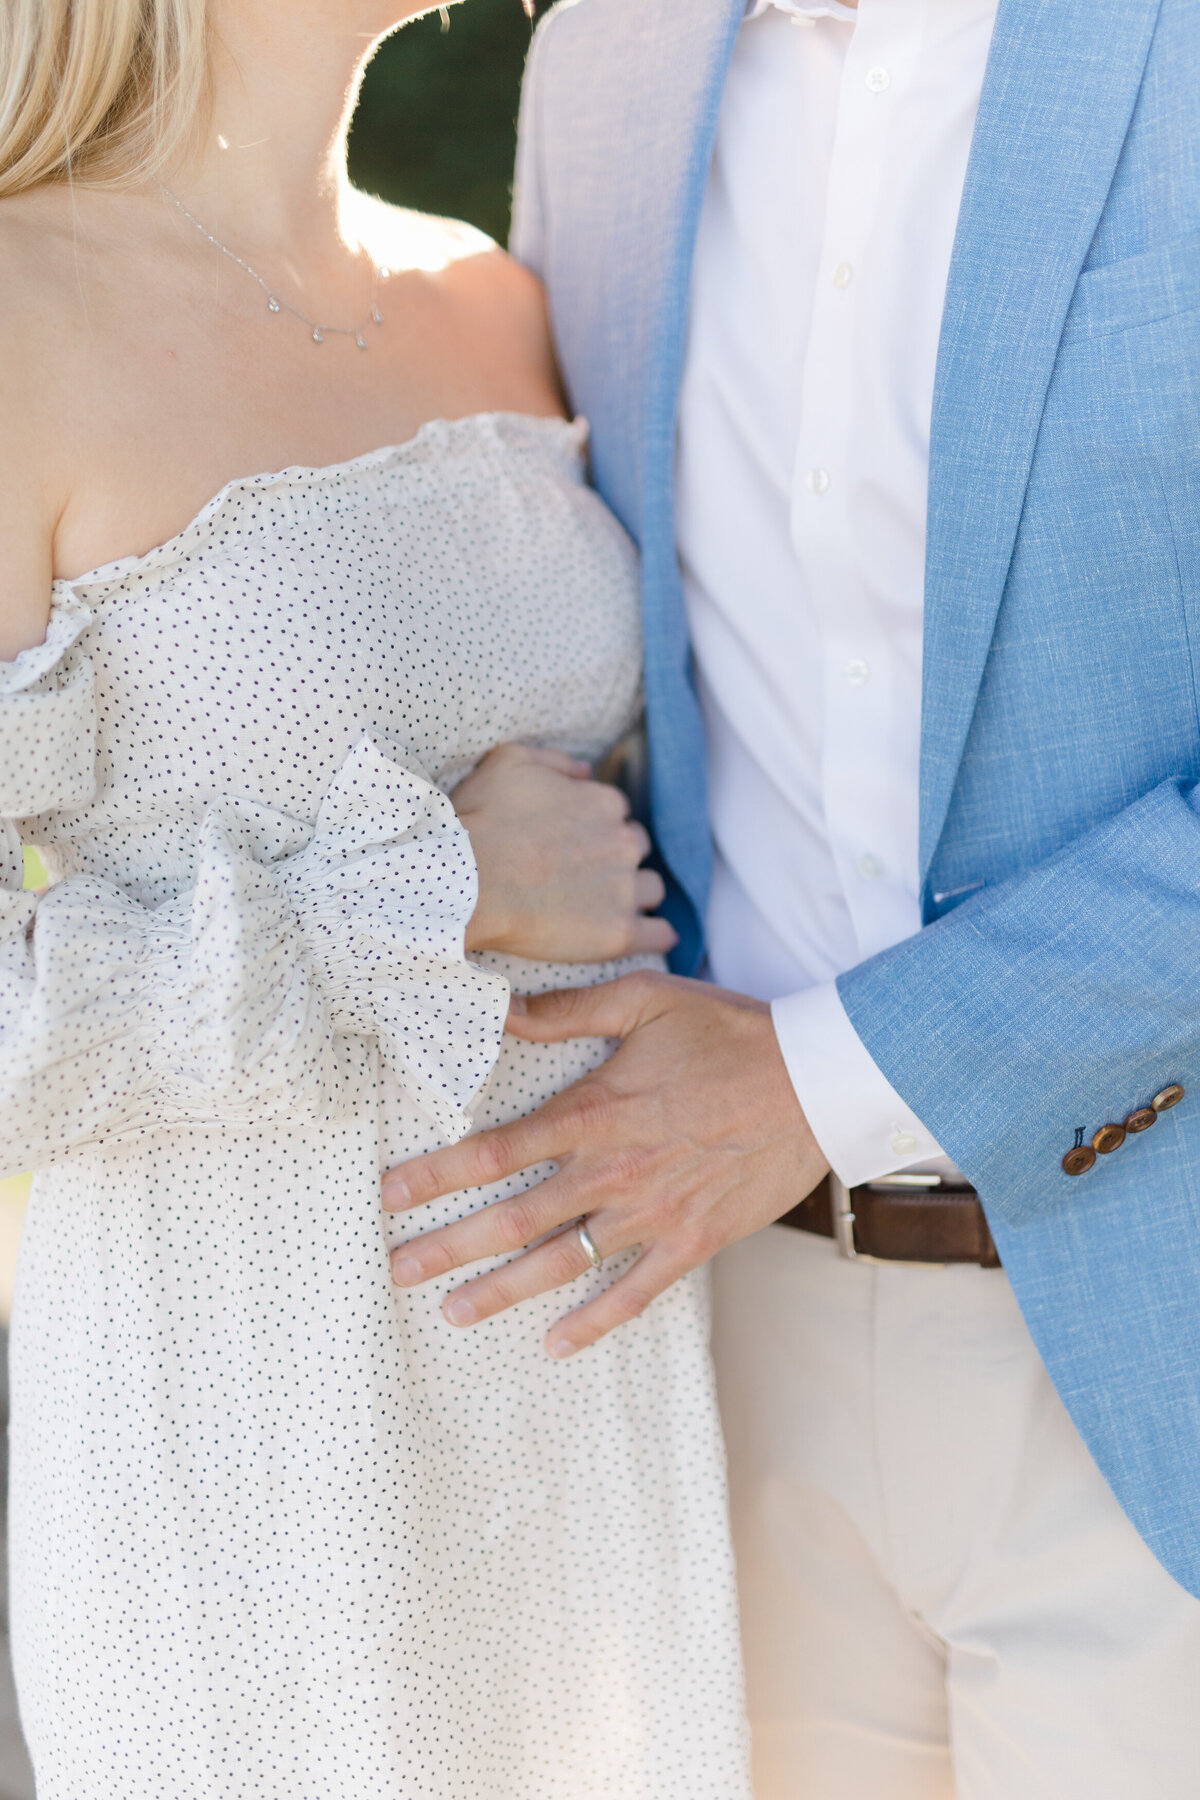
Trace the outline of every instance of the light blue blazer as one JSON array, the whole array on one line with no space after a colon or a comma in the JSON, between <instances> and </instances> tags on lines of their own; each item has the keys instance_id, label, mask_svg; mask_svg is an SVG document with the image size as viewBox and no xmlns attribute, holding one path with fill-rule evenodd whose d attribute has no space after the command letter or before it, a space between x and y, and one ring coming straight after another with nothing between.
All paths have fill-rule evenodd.
<instances>
[{"instance_id":1,"label":"light blue blazer","mask_svg":"<svg viewBox=\"0 0 1200 1800\"><path fill-rule=\"evenodd\" d=\"M928 522L921 786L922 932L849 972L838 985L851 1020L880 1068L982 1192L1006 1269L1057 1388L1121 1504L1170 1573L1200 1595L1200 10L1200 0L1000 0L948 286L934 399ZM704 750L673 539L673 447L693 245L722 87L745 0L565 0L541 26L530 60L523 106L513 247L545 280L570 400L592 423L595 480L642 549L653 823L695 959L710 867ZM1062 1172L1064 1151L1177 1081L1188 1091L1179 1105L1077 1179Z\"/></svg>"}]
</instances>

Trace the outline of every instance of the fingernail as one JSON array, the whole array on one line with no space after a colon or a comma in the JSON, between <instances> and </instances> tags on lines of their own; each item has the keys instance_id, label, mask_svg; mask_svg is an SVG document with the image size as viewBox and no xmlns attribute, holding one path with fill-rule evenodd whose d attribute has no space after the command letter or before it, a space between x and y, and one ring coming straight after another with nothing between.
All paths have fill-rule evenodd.
<instances>
[{"instance_id":1,"label":"fingernail","mask_svg":"<svg viewBox=\"0 0 1200 1800\"><path fill-rule=\"evenodd\" d=\"M412 1202L408 1187L401 1179L390 1178L383 1183L382 1198L383 1210L403 1210Z\"/></svg>"},{"instance_id":2,"label":"fingernail","mask_svg":"<svg viewBox=\"0 0 1200 1800\"><path fill-rule=\"evenodd\" d=\"M510 994L509 1012L521 1015L526 1014L528 1010L526 997L518 994Z\"/></svg>"},{"instance_id":3,"label":"fingernail","mask_svg":"<svg viewBox=\"0 0 1200 1800\"><path fill-rule=\"evenodd\" d=\"M460 1295L449 1298L444 1305L444 1313L449 1322L459 1326L464 1326L475 1322L477 1315L475 1306L470 1299Z\"/></svg>"},{"instance_id":4,"label":"fingernail","mask_svg":"<svg viewBox=\"0 0 1200 1800\"><path fill-rule=\"evenodd\" d=\"M556 1358L564 1358L573 1354L577 1347L568 1339L564 1337L550 1339L546 1347L549 1355Z\"/></svg>"},{"instance_id":5,"label":"fingernail","mask_svg":"<svg viewBox=\"0 0 1200 1800\"><path fill-rule=\"evenodd\" d=\"M414 1285L422 1280L422 1271L419 1262L411 1256L405 1256L392 1261L392 1280L398 1285Z\"/></svg>"}]
</instances>

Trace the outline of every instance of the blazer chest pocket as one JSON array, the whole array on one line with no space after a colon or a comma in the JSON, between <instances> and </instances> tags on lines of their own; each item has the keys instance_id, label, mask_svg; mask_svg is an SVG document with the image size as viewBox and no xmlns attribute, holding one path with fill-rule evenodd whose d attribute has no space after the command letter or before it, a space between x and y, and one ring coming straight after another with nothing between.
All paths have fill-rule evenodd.
<instances>
[{"instance_id":1,"label":"blazer chest pocket","mask_svg":"<svg viewBox=\"0 0 1200 1800\"><path fill-rule=\"evenodd\" d=\"M1085 270L1078 280L1062 336L1065 344L1077 339L1101 337L1170 318L1200 308L1200 231L1176 238L1143 253Z\"/></svg>"}]
</instances>

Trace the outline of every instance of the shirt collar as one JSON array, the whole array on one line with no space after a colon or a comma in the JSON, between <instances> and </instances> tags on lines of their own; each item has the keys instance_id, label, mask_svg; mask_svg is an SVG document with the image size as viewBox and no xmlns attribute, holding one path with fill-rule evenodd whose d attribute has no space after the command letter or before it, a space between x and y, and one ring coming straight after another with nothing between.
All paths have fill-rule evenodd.
<instances>
[{"instance_id":1,"label":"shirt collar","mask_svg":"<svg viewBox=\"0 0 1200 1800\"><path fill-rule=\"evenodd\" d=\"M745 19L750 20L761 16L773 8L794 17L814 20L825 17L853 22L857 17L856 10L841 3L841 0L747 0Z\"/></svg>"}]
</instances>

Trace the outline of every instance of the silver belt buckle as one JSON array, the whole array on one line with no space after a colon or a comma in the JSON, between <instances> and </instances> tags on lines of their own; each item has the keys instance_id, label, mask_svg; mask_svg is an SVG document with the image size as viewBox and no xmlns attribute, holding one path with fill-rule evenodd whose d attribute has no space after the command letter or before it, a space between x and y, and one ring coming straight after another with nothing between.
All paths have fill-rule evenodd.
<instances>
[{"instance_id":1,"label":"silver belt buckle","mask_svg":"<svg viewBox=\"0 0 1200 1800\"><path fill-rule=\"evenodd\" d=\"M858 1260L860 1254L857 1249L854 1236L855 1216L852 1206L851 1190L831 1171L828 1178L834 1239L839 1255L850 1260Z\"/></svg>"},{"instance_id":2,"label":"silver belt buckle","mask_svg":"<svg viewBox=\"0 0 1200 1800\"><path fill-rule=\"evenodd\" d=\"M828 1176L833 1232L838 1254L846 1259L877 1263L885 1259L868 1256L858 1250L855 1241L855 1215L853 1208L851 1191L831 1170ZM943 1185L941 1174L901 1172L892 1174L865 1185L872 1187L924 1190L939 1188Z\"/></svg>"}]
</instances>

